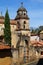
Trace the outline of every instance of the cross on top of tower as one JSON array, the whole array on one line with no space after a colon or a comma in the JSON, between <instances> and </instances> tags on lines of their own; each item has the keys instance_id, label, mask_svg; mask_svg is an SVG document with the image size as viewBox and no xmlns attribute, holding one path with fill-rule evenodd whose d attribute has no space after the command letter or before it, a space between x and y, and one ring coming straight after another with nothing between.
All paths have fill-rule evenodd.
<instances>
[{"instance_id":1,"label":"cross on top of tower","mask_svg":"<svg viewBox=\"0 0 43 65\"><path fill-rule=\"evenodd\" d=\"M21 7L23 7L23 2L21 2Z\"/></svg>"}]
</instances>

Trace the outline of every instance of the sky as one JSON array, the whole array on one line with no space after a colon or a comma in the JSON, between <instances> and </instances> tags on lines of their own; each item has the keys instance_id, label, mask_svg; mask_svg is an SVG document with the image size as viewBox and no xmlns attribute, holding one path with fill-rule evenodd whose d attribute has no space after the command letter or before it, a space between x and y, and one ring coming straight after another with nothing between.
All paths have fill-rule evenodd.
<instances>
[{"instance_id":1,"label":"sky","mask_svg":"<svg viewBox=\"0 0 43 65\"><path fill-rule=\"evenodd\" d=\"M14 19L17 13L18 8L21 6L21 2L23 2L23 6L27 9L28 12L27 13L30 19L30 27L32 27L36 28L42 25L43 25L43 0L0 0L0 16L2 11L2 15L5 16L6 11L8 8L9 15L11 19Z\"/></svg>"}]
</instances>

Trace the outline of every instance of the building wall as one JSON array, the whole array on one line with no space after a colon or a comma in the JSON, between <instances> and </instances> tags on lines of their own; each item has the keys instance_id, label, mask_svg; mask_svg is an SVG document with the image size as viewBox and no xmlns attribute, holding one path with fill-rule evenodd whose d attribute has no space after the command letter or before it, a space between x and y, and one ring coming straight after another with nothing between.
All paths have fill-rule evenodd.
<instances>
[{"instance_id":1,"label":"building wall","mask_svg":"<svg viewBox=\"0 0 43 65\"><path fill-rule=\"evenodd\" d=\"M12 33L11 36L12 40L11 38L12 47L13 45L15 49L19 38L17 35Z\"/></svg>"},{"instance_id":2,"label":"building wall","mask_svg":"<svg viewBox=\"0 0 43 65\"><path fill-rule=\"evenodd\" d=\"M23 29L24 29L24 20L26 22L25 27L25 29L29 29L29 20L23 19L19 19L21 20L17 20L20 24L20 28Z\"/></svg>"},{"instance_id":3,"label":"building wall","mask_svg":"<svg viewBox=\"0 0 43 65\"><path fill-rule=\"evenodd\" d=\"M0 24L0 36L4 34L4 24Z\"/></svg>"},{"instance_id":4,"label":"building wall","mask_svg":"<svg viewBox=\"0 0 43 65\"><path fill-rule=\"evenodd\" d=\"M30 41L39 41L39 36L30 36Z\"/></svg>"},{"instance_id":5,"label":"building wall","mask_svg":"<svg viewBox=\"0 0 43 65\"><path fill-rule=\"evenodd\" d=\"M11 29L11 40L12 46L13 44L15 48L16 46L16 42L17 44L18 37L15 32L16 28L16 24L14 23L15 21L16 20L12 21L14 20L9 20L13 23L10 23ZM4 19L0 19L0 36L3 35L4 35Z\"/></svg>"},{"instance_id":6,"label":"building wall","mask_svg":"<svg viewBox=\"0 0 43 65\"><path fill-rule=\"evenodd\" d=\"M41 34L40 35L40 40L42 40L43 42L43 33Z\"/></svg>"},{"instance_id":7,"label":"building wall","mask_svg":"<svg viewBox=\"0 0 43 65\"><path fill-rule=\"evenodd\" d=\"M13 51L12 53L13 59L12 57L13 63L19 62L18 61L18 50L17 49L13 49L15 50L11 50Z\"/></svg>"},{"instance_id":8,"label":"building wall","mask_svg":"<svg viewBox=\"0 0 43 65\"><path fill-rule=\"evenodd\" d=\"M13 47L16 48L17 43L19 39L19 37L18 37L18 31L15 31L17 27L16 26L15 24L10 24L11 27L11 42ZM29 23L28 20L25 19L20 19L20 20L18 20L20 22L20 27L21 29L24 29L24 31L22 30L20 32L22 33L22 35L25 35L25 36L30 36L30 31L29 31ZM19 42L20 43L20 45L23 45L23 48L22 49L19 47L19 58L18 58L18 50L14 50L12 54L13 55L13 61L16 62L18 61L18 59L20 60L20 62L23 61L23 58L24 58L24 42L21 44L21 42ZM0 28L4 28L4 23L2 23L2 25L0 23L1 27ZM24 29L24 21L27 23L25 24L25 29ZM26 57L27 57L27 52L26 52ZM12 22L15 22L15 21L12 21ZM23 38L22 38L22 41L23 41ZM27 48L26 48L26 51L27 51ZM28 29L28 30L25 30ZM5 32L3 31L3 32ZM26 41L24 40L24 41ZM17 32L17 33L16 32ZM25 37L24 37L25 38ZM25 43L26 44L26 43Z\"/></svg>"}]
</instances>

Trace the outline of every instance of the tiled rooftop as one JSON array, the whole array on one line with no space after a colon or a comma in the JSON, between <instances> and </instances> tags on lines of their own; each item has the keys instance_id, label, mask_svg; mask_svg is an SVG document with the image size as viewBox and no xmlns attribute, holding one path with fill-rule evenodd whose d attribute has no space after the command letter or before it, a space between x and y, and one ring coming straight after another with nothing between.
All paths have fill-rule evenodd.
<instances>
[{"instance_id":1,"label":"tiled rooftop","mask_svg":"<svg viewBox=\"0 0 43 65\"><path fill-rule=\"evenodd\" d=\"M15 25L16 25L17 22L13 19L10 19L10 24ZM0 24L4 24L4 19L0 19Z\"/></svg>"},{"instance_id":2,"label":"tiled rooftop","mask_svg":"<svg viewBox=\"0 0 43 65\"><path fill-rule=\"evenodd\" d=\"M0 44L0 50L6 49L10 49L12 47L8 46L10 45Z\"/></svg>"},{"instance_id":3,"label":"tiled rooftop","mask_svg":"<svg viewBox=\"0 0 43 65\"><path fill-rule=\"evenodd\" d=\"M43 46L43 41L31 41L31 44L34 46Z\"/></svg>"}]
</instances>

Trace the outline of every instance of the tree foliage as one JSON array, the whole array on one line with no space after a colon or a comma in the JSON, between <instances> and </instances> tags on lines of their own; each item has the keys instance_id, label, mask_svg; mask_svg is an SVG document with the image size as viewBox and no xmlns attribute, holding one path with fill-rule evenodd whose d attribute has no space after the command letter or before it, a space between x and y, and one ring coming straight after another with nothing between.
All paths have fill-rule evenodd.
<instances>
[{"instance_id":1,"label":"tree foliage","mask_svg":"<svg viewBox=\"0 0 43 65\"><path fill-rule=\"evenodd\" d=\"M39 35L42 30L43 30L43 26L38 26L40 27L33 29L35 28L31 28L31 33L33 33Z\"/></svg>"},{"instance_id":2,"label":"tree foliage","mask_svg":"<svg viewBox=\"0 0 43 65\"><path fill-rule=\"evenodd\" d=\"M4 27L5 27L4 32L4 37L5 43L11 45L11 33L10 24L10 20L8 12L8 11L7 9L5 16Z\"/></svg>"}]
</instances>

